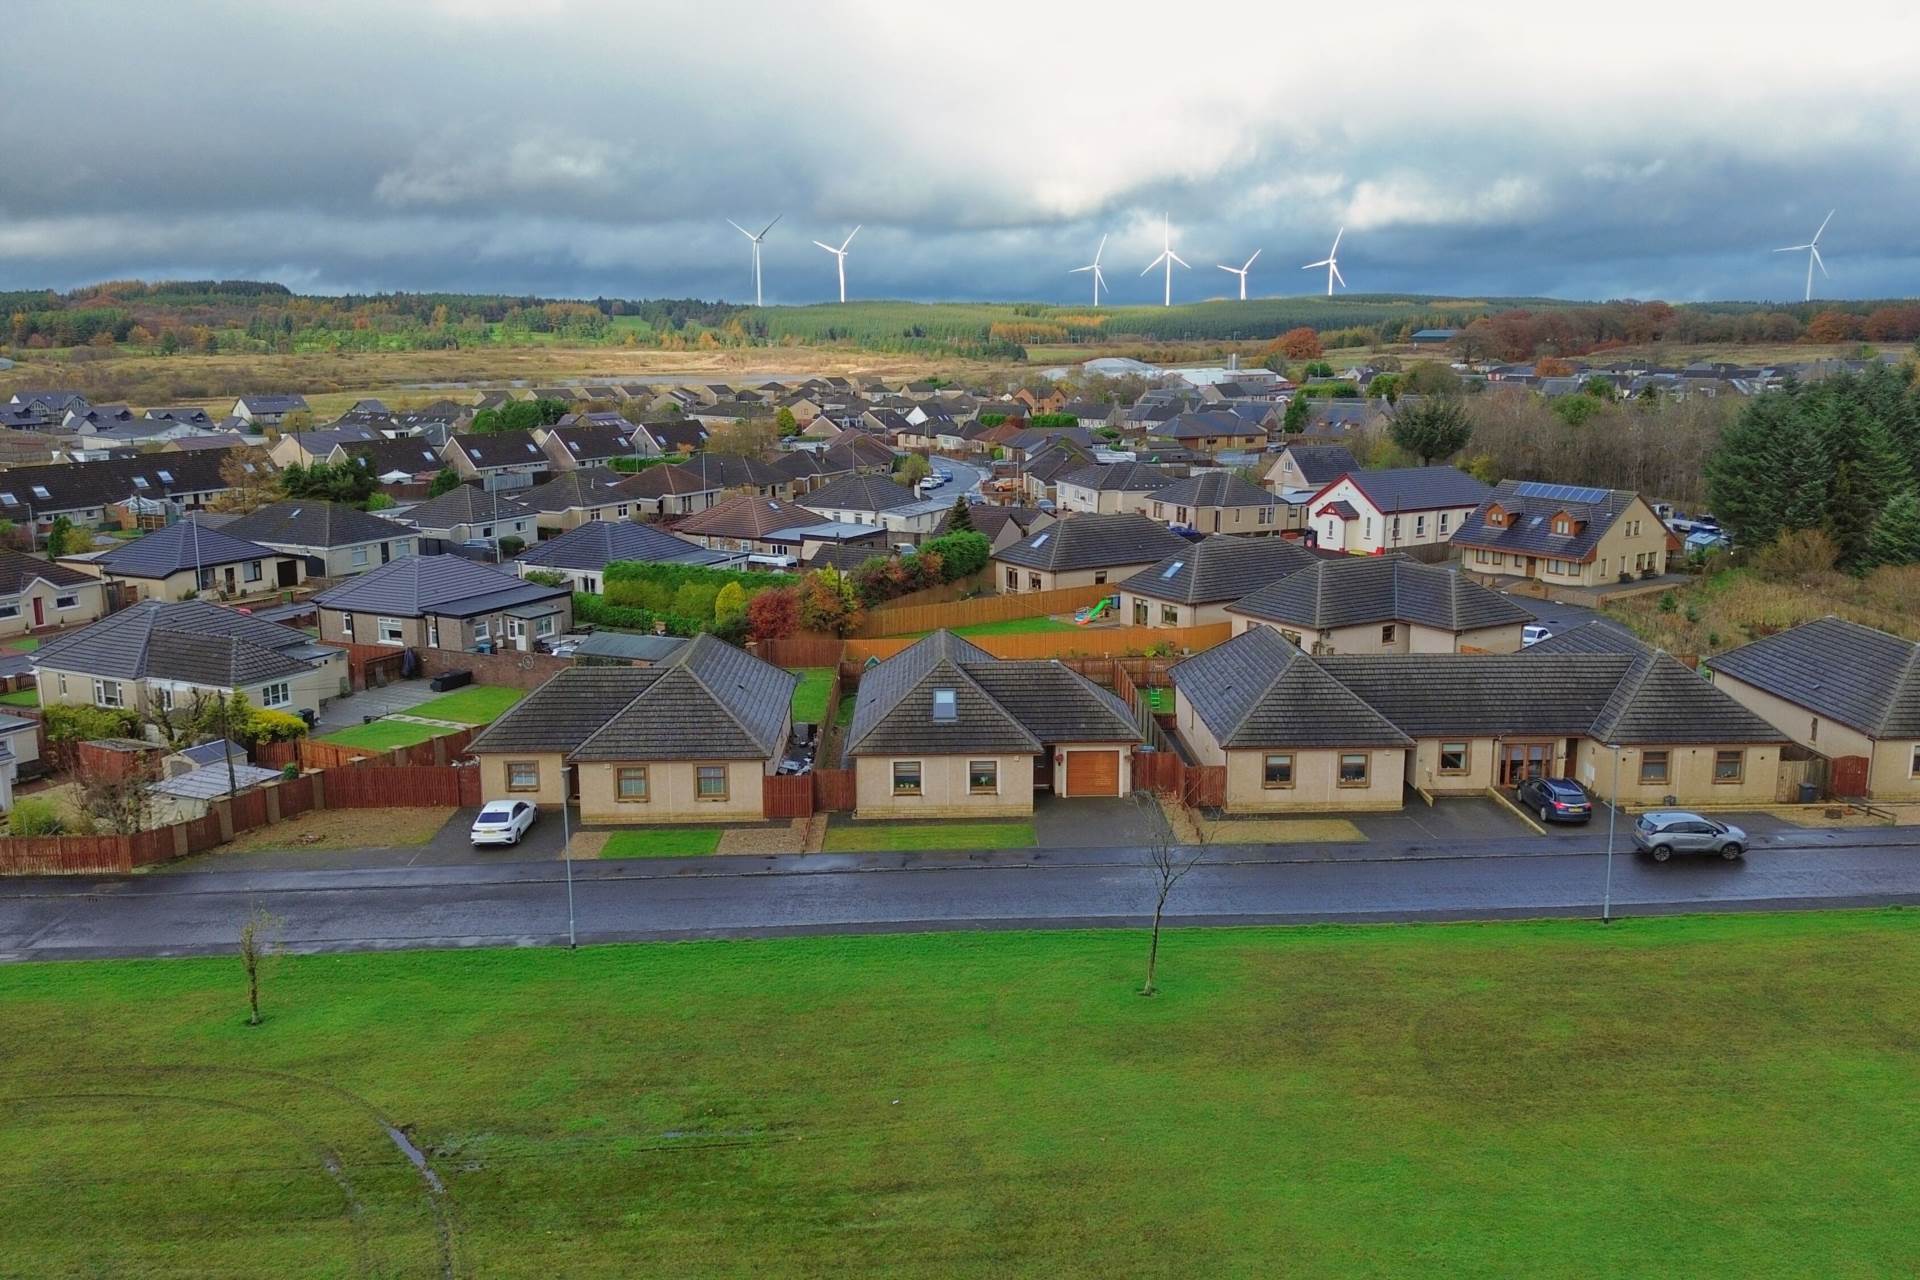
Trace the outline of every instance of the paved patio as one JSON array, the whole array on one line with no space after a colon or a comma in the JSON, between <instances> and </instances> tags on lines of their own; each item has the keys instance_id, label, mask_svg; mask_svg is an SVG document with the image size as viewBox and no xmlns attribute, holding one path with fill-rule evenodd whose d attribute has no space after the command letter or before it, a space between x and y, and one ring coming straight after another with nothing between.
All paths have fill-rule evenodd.
<instances>
[{"instance_id":1,"label":"paved patio","mask_svg":"<svg viewBox=\"0 0 1920 1280\"><path fill-rule=\"evenodd\" d=\"M361 724L367 716L383 716L406 711L440 695L431 689L428 679L420 678L393 683L331 700L320 712L317 733L324 733Z\"/></svg>"}]
</instances>

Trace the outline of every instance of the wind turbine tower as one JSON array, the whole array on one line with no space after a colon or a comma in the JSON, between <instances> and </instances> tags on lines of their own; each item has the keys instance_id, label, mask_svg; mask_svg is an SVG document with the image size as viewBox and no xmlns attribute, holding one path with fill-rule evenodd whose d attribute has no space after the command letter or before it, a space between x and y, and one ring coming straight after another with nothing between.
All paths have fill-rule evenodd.
<instances>
[{"instance_id":1,"label":"wind turbine tower","mask_svg":"<svg viewBox=\"0 0 1920 1280\"><path fill-rule=\"evenodd\" d=\"M1235 268L1222 264L1217 264L1218 269L1234 274L1239 278L1239 300L1243 301L1247 300L1247 277L1251 266L1261 253L1257 249L1241 268Z\"/></svg>"},{"instance_id":2,"label":"wind turbine tower","mask_svg":"<svg viewBox=\"0 0 1920 1280\"><path fill-rule=\"evenodd\" d=\"M1301 269L1313 269L1324 266L1328 269L1327 296L1333 296L1336 279L1343 288L1347 284L1338 271L1337 260L1338 245L1344 233L1344 226L1337 232L1335 240L1327 258L1304 265Z\"/></svg>"},{"instance_id":3,"label":"wind turbine tower","mask_svg":"<svg viewBox=\"0 0 1920 1280\"><path fill-rule=\"evenodd\" d=\"M1818 265L1823 277L1830 276L1818 251L1819 240L1835 212L1831 210L1808 243L1776 249L1772 252L1792 252L1805 251L1809 253L1804 296L1804 301L1810 301L1814 266Z\"/></svg>"},{"instance_id":4,"label":"wind turbine tower","mask_svg":"<svg viewBox=\"0 0 1920 1280\"><path fill-rule=\"evenodd\" d=\"M857 225L838 248L816 240L815 244L835 256L837 261L839 286L839 301L843 304L846 300L845 261L849 244L861 227Z\"/></svg>"},{"instance_id":5,"label":"wind turbine tower","mask_svg":"<svg viewBox=\"0 0 1920 1280\"><path fill-rule=\"evenodd\" d=\"M1170 222L1167 215L1163 214L1163 253L1140 272L1143 277L1164 263L1165 269L1165 280L1163 296L1163 306L1171 306L1171 273L1175 263L1187 270L1191 267L1171 249L1170 232Z\"/></svg>"},{"instance_id":6,"label":"wind turbine tower","mask_svg":"<svg viewBox=\"0 0 1920 1280\"><path fill-rule=\"evenodd\" d=\"M728 218L728 223L750 240L752 248L752 267L756 307L762 306L761 246L767 234L783 215L778 215L758 234L753 233Z\"/></svg>"},{"instance_id":7,"label":"wind turbine tower","mask_svg":"<svg viewBox=\"0 0 1920 1280\"><path fill-rule=\"evenodd\" d=\"M1107 236L1103 235L1093 261L1088 265L1070 270L1070 274L1090 272L1093 286L1093 308L1100 306L1100 293L1104 285L1104 277L1099 266Z\"/></svg>"}]
</instances>

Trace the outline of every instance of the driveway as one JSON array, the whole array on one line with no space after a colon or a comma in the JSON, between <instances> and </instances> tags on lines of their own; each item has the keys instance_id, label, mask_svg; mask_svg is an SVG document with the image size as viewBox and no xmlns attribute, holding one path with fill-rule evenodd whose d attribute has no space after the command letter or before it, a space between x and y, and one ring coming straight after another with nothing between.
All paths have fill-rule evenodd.
<instances>
[{"instance_id":1,"label":"driveway","mask_svg":"<svg viewBox=\"0 0 1920 1280\"><path fill-rule=\"evenodd\" d=\"M1536 835L1514 812L1483 796L1440 799L1431 807L1412 795L1400 812L1344 815L1372 842L1396 845L1414 845L1463 842L1469 844L1476 841Z\"/></svg>"},{"instance_id":2,"label":"driveway","mask_svg":"<svg viewBox=\"0 0 1920 1280\"><path fill-rule=\"evenodd\" d=\"M1167 824L1158 806L1131 798L1111 797L1060 798L1047 791L1035 795L1033 819L1037 848L1142 847L1167 835Z\"/></svg>"},{"instance_id":3,"label":"driveway","mask_svg":"<svg viewBox=\"0 0 1920 1280\"><path fill-rule=\"evenodd\" d=\"M427 679L417 678L353 693L348 696L334 699L321 709L316 733L323 733L359 725L369 716L380 716L406 711L440 695L432 690Z\"/></svg>"},{"instance_id":4,"label":"driveway","mask_svg":"<svg viewBox=\"0 0 1920 1280\"><path fill-rule=\"evenodd\" d=\"M217 848L196 857L156 868L155 874L279 870L283 871L364 870L415 867L479 867L495 864L560 860L563 846L563 824L558 813L543 813L518 846L474 849L467 839L477 808L458 810L426 844L410 846L372 847L347 850L299 848L226 853Z\"/></svg>"}]
</instances>

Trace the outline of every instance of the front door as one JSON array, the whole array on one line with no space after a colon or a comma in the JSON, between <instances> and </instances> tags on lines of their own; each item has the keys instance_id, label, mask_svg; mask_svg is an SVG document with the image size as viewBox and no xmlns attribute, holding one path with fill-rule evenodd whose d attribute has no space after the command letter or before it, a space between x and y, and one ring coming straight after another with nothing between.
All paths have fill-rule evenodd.
<instances>
[{"instance_id":1,"label":"front door","mask_svg":"<svg viewBox=\"0 0 1920 1280\"><path fill-rule=\"evenodd\" d=\"M297 585L298 566L291 560L283 559L278 562L276 570L277 578L277 585L284 588Z\"/></svg>"},{"instance_id":2,"label":"front door","mask_svg":"<svg viewBox=\"0 0 1920 1280\"><path fill-rule=\"evenodd\" d=\"M33 626L37 629L45 625L44 612L45 614L44 599L38 596L33 596L32 603Z\"/></svg>"},{"instance_id":3,"label":"front door","mask_svg":"<svg viewBox=\"0 0 1920 1280\"><path fill-rule=\"evenodd\" d=\"M1551 773L1554 755L1552 742L1511 742L1502 744L1500 755L1500 784L1504 787L1515 787L1525 780L1547 777Z\"/></svg>"}]
</instances>

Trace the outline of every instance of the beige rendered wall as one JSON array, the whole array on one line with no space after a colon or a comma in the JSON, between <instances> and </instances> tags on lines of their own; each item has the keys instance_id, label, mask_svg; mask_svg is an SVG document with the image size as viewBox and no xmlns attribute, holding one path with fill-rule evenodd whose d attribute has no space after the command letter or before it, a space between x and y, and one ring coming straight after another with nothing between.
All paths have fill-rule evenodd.
<instances>
[{"instance_id":1,"label":"beige rendered wall","mask_svg":"<svg viewBox=\"0 0 1920 1280\"><path fill-rule=\"evenodd\" d=\"M1863 733L1811 711L1725 673L1707 668L1711 681L1717 688L1778 729L1791 741L1830 757L1873 756L1874 741Z\"/></svg>"},{"instance_id":2,"label":"beige rendered wall","mask_svg":"<svg viewBox=\"0 0 1920 1280\"><path fill-rule=\"evenodd\" d=\"M1102 570L1090 569L1056 573L1045 570L1036 570L995 561L992 563L994 587L1001 594L1016 594L1070 587L1093 585L1115 586L1148 565L1142 564L1113 566ZM1008 569L1018 569L1018 583L1012 586L1008 585L1007 573ZM1031 585L1031 575L1037 574L1041 582L1037 588ZM1106 574L1103 582L1096 582L1100 573Z\"/></svg>"},{"instance_id":3,"label":"beige rendered wall","mask_svg":"<svg viewBox=\"0 0 1920 1280\"><path fill-rule=\"evenodd\" d=\"M1175 698L1176 724L1181 736L1198 764L1216 766L1225 764L1226 754L1209 727L1197 716L1185 690L1176 685Z\"/></svg>"},{"instance_id":4,"label":"beige rendered wall","mask_svg":"<svg viewBox=\"0 0 1920 1280\"><path fill-rule=\"evenodd\" d=\"M482 778L482 795L484 800L526 799L542 807L557 807L562 800L563 755L557 752L512 752L508 753L476 753ZM539 767L539 788L535 791L508 791L506 765L511 761L533 761Z\"/></svg>"},{"instance_id":5,"label":"beige rendered wall","mask_svg":"<svg viewBox=\"0 0 1920 1280\"><path fill-rule=\"evenodd\" d=\"M104 587L98 582L77 584L71 587L57 588L42 581L35 581L17 596L18 616L0 620L0 636L22 635L35 628L33 601L37 598L42 604L43 627L76 626L96 621L104 614ZM76 607L65 610L56 609L55 599L63 595L77 595Z\"/></svg>"},{"instance_id":6,"label":"beige rendered wall","mask_svg":"<svg viewBox=\"0 0 1920 1280\"><path fill-rule=\"evenodd\" d=\"M1619 802L1626 806L1643 807L1663 805L1670 794L1679 805L1721 805L1766 804L1776 801L1779 779L1779 747L1772 744L1677 745L1666 749L1670 755L1667 781L1643 784L1639 780L1643 752L1663 748L1623 746L1619 754ZM1603 798L1614 798L1614 753L1604 745L1585 738L1578 744L1575 779ZM1715 783L1713 775L1716 752L1721 749L1744 751L1745 759L1742 781L1735 783Z\"/></svg>"},{"instance_id":7,"label":"beige rendered wall","mask_svg":"<svg viewBox=\"0 0 1920 1280\"><path fill-rule=\"evenodd\" d=\"M856 758L856 817L976 817L1024 815L1033 811L1033 756L981 754L968 756L864 756ZM972 760L995 759L999 770L998 794L973 796L968 789L968 767ZM892 789L892 767L896 760L919 760L922 767L922 795L895 796Z\"/></svg>"},{"instance_id":8,"label":"beige rendered wall","mask_svg":"<svg viewBox=\"0 0 1920 1280\"><path fill-rule=\"evenodd\" d=\"M1887 740L1877 743L1871 757L1868 781L1869 798L1881 800L1903 800L1920 799L1920 778L1914 774L1914 753L1920 742L1905 740Z\"/></svg>"},{"instance_id":9,"label":"beige rendered wall","mask_svg":"<svg viewBox=\"0 0 1920 1280\"><path fill-rule=\"evenodd\" d=\"M622 824L715 821L759 821L764 815L764 782L768 762L760 760L707 761L630 761L647 767L650 798L643 802L617 800L617 763L592 762L578 765L580 815L583 821ZM697 796L697 767L702 764L727 766L728 794L724 799L704 799Z\"/></svg>"},{"instance_id":10,"label":"beige rendered wall","mask_svg":"<svg viewBox=\"0 0 1920 1280\"><path fill-rule=\"evenodd\" d=\"M1497 772L1494 740L1453 737L1444 739L1417 739L1414 751L1408 756L1410 783L1431 793L1442 795L1484 792L1496 786ZM1440 772L1440 751L1443 743L1463 743L1467 748L1467 771L1462 774L1444 774Z\"/></svg>"},{"instance_id":11,"label":"beige rendered wall","mask_svg":"<svg viewBox=\"0 0 1920 1280\"><path fill-rule=\"evenodd\" d=\"M1363 750L1369 758L1369 774L1366 786L1341 786L1338 782L1339 756L1350 753L1334 749L1293 749L1295 781L1293 787L1269 789L1263 785L1265 750L1235 750L1227 753L1226 809L1231 812L1297 812L1365 810L1396 810L1402 807L1406 751L1401 748ZM1274 752L1286 752L1288 748L1277 746Z\"/></svg>"}]
</instances>

